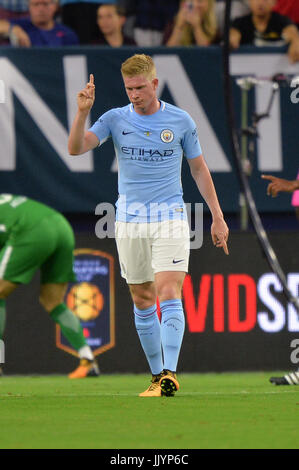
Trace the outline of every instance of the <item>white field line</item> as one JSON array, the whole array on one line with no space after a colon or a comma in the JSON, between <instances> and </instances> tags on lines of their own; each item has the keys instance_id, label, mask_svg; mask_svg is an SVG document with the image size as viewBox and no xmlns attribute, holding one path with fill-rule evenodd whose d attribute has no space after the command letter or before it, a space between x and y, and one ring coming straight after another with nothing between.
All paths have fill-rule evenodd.
<instances>
[{"instance_id":1,"label":"white field line","mask_svg":"<svg viewBox=\"0 0 299 470\"><path fill-rule=\"evenodd\" d=\"M98 393L85 393L80 394L80 392L71 394L67 394L47 395L39 394L37 395L33 393L31 394L14 394L16 395L10 394L0 393L0 398L49 398L53 397L62 398L72 398L76 397L80 398L89 397L121 397L138 396L138 392L114 393L103 392L99 391ZM297 390L288 390L257 392L242 391L238 392L199 392L178 392L177 397L182 396L186 397L191 396L225 396L248 395L270 395L293 394L299 392L299 386Z\"/></svg>"}]
</instances>

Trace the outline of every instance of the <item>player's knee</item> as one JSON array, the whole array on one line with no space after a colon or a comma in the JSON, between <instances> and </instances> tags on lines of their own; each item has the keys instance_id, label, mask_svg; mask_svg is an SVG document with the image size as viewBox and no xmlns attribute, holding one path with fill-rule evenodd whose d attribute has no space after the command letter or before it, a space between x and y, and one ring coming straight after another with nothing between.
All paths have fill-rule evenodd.
<instances>
[{"instance_id":1,"label":"player's knee","mask_svg":"<svg viewBox=\"0 0 299 470\"><path fill-rule=\"evenodd\" d=\"M0 286L0 299L2 299L2 300L7 298L7 294L8 295L4 288Z\"/></svg>"},{"instance_id":2,"label":"player's knee","mask_svg":"<svg viewBox=\"0 0 299 470\"><path fill-rule=\"evenodd\" d=\"M131 292L133 302L138 309L142 310L146 309L155 304L156 300L155 296L152 292L148 291L144 290L146 291Z\"/></svg>"},{"instance_id":3,"label":"player's knee","mask_svg":"<svg viewBox=\"0 0 299 470\"><path fill-rule=\"evenodd\" d=\"M141 310L144 310L155 304L155 299L154 299L151 297L133 296L133 301L136 307Z\"/></svg>"},{"instance_id":4,"label":"player's knee","mask_svg":"<svg viewBox=\"0 0 299 470\"><path fill-rule=\"evenodd\" d=\"M61 299L54 299L46 295L41 294L39 297L39 301L42 306L47 312L51 312L55 307L61 303L60 300Z\"/></svg>"},{"instance_id":5,"label":"player's knee","mask_svg":"<svg viewBox=\"0 0 299 470\"><path fill-rule=\"evenodd\" d=\"M15 290L16 286L15 284L9 283L6 281L4 281L0 280L0 299L4 300Z\"/></svg>"},{"instance_id":6,"label":"player's knee","mask_svg":"<svg viewBox=\"0 0 299 470\"><path fill-rule=\"evenodd\" d=\"M155 304L156 300L156 292L155 287L153 283L147 283L144 285L130 285L130 291L132 299L136 307L141 310L146 309Z\"/></svg>"},{"instance_id":7,"label":"player's knee","mask_svg":"<svg viewBox=\"0 0 299 470\"><path fill-rule=\"evenodd\" d=\"M48 304L47 300L44 295L40 295L39 297L39 301L43 308L44 307L47 311L47 304Z\"/></svg>"},{"instance_id":8,"label":"player's knee","mask_svg":"<svg viewBox=\"0 0 299 470\"><path fill-rule=\"evenodd\" d=\"M181 284L177 283L169 283L171 284L166 284L159 287L158 292L158 296L160 301L170 300L171 299L180 298L181 294Z\"/></svg>"},{"instance_id":9,"label":"player's knee","mask_svg":"<svg viewBox=\"0 0 299 470\"><path fill-rule=\"evenodd\" d=\"M0 287L0 300L5 300L8 296L10 294L6 293L3 289L2 291Z\"/></svg>"}]
</instances>

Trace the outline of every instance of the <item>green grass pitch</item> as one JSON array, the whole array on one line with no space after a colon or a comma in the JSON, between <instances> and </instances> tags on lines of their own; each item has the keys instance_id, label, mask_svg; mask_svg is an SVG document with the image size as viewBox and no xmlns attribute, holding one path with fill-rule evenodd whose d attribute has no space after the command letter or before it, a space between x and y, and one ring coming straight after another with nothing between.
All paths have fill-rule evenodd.
<instances>
[{"instance_id":1,"label":"green grass pitch","mask_svg":"<svg viewBox=\"0 0 299 470\"><path fill-rule=\"evenodd\" d=\"M0 416L1 430L0 449L9 449L177 449L299 449L299 386L274 386L269 383L269 373L227 373L223 374L181 374L179 377L181 388L174 398L141 398L137 395L148 386L149 375L104 375L100 377L80 380L71 380L62 376L9 376L0 378Z\"/></svg>"}]
</instances>

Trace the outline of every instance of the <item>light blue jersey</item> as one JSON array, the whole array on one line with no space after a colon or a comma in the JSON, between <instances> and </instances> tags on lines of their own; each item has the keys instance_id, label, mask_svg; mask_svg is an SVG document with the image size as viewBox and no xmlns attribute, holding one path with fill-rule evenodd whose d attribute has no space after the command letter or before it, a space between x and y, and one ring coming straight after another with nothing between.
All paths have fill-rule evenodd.
<instances>
[{"instance_id":1,"label":"light blue jersey","mask_svg":"<svg viewBox=\"0 0 299 470\"><path fill-rule=\"evenodd\" d=\"M111 136L113 141L118 162L119 175L118 180L118 187L119 197L116 204L117 208L116 220L120 221L135 222L154 222L159 220L178 219L186 219L186 213L183 201L183 194L181 180L181 168L183 154L188 159L192 159L201 155L202 150L198 139L196 125L188 113L170 104L160 101L160 108L156 113L149 115L141 115L136 113L132 104L119 108L112 109L101 116L89 130L97 136L101 145Z\"/></svg>"}]
</instances>

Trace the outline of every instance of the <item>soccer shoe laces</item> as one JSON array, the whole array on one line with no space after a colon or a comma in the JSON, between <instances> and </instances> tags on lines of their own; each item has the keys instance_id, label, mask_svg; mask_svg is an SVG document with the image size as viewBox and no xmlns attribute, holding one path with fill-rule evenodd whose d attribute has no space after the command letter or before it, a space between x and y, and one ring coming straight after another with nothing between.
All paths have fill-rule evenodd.
<instances>
[{"instance_id":1,"label":"soccer shoe laces","mask_svg":"<svg viewBox=\"0 0 299 470\"><path fill-rule=\"evenodd\" d=\"M157 375L152 375L151 383L149 387L148 386L148 391L155 391L160 385L160 380L164 374L162 373L161 373Z\"/></svg>"}]
</instances>

